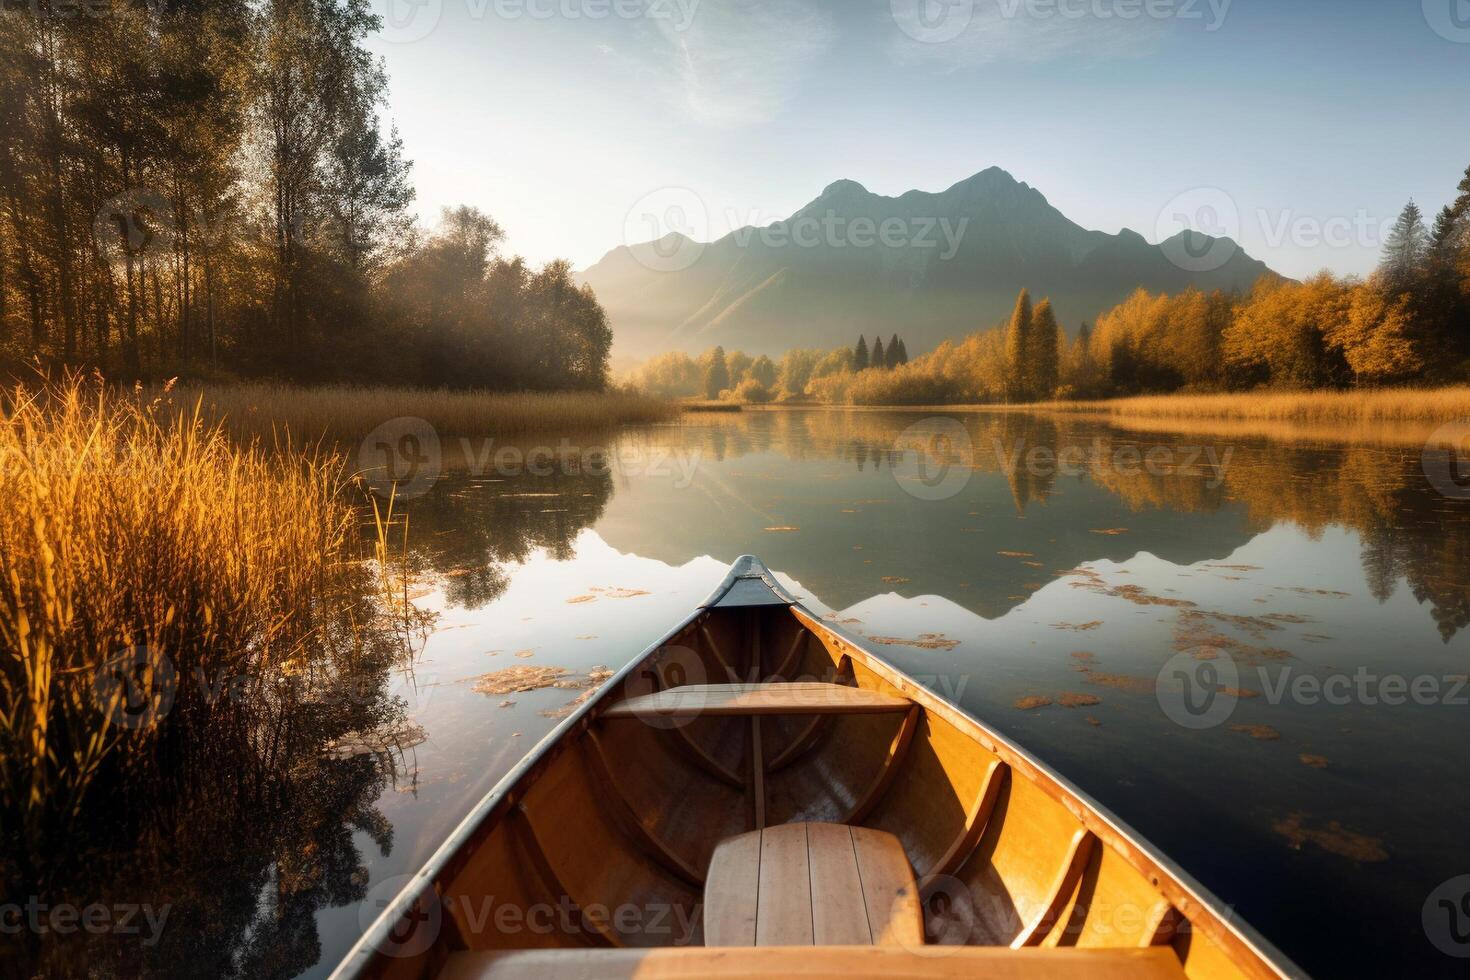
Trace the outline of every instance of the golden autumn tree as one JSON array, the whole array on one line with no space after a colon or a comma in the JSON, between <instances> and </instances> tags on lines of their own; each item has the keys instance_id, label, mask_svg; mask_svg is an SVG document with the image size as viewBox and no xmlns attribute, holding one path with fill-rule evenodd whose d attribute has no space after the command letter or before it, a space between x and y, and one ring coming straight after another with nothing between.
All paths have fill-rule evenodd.
<instances>
[{"instance_id":1,"label":"golden autumn tree","mask_svg":"<svg viewBox=\"0 0 1470 980\"><path fill-rule=\"evenodd\" d=\"M1330 327L1325 334L1329 347L1340 350L1357 384L1374 384L1416 377L1423 371L1426 363L1421 344L1415 334L1410 298L1406 294L1390 295L1381 278L1374 278L1352 289L1346 317Z\"/></svg>"},{"instance_id":2,"label":"golden autumn tree","mask_svg":"<svg viewBox=\"0 0 1470 980\"><path fill-rule=\"evenodd\" d=\"M1032 388L1031 397L1039 399L1053 398L1059 383L1061 331L1050 300L1046 297L1034 309L1031 333L1029 340L1029 372Z\"/></svg>"},{"instance_id":3,"label":"golden autumn tree","mask_svg":"<svg viewBox=\"0 0 1470 980\"><path fill-rule=\"evenodd\" d=\"M1033 313L1029 292L1023 288L1019 294L1006 331L1006 360L1008 377L1007 396L1009 400L1023 401L1031 398L1033 387L1029 362L1032 349L1031 335L1032 331Z\"/></svg>"}]
</instances>

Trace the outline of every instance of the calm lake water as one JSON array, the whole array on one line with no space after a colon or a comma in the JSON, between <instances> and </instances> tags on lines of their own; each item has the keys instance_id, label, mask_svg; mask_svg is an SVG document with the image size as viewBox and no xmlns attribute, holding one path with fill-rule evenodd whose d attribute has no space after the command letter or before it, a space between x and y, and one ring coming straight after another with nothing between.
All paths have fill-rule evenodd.
<instances>
[{"instance_id":1,"label":"calm lake water","mask_svg":"<svg viewBox=\"0 0 1470 980\"><path fill-rule=\"evenodd\" d=\"M393 893L489 788L550 729L576 691L548 689L507 696L476 694L472 680L517 664L617 669L700 600L741 553L758 553L792 590L917 678L1046 760L1162 849L1307 970L1317 975L1463 975L1465 963L1436 949L1467 928L1430 900L1437 886L1470 870L1464 815L1469 804L1470 504L1434 491L1417 446L1311 445L1251 438L1126 432L1083 420L988 414L937 416L904 412L775 411L688 416L684 422L585 441L550 442L550 463L517 447L446 444L445 473L406 508L418 606L438 615L413 669L392 680L428 739L398 756L394 776L347 803L334 859L342 885L294 907L277 874L261 890L255 922L237 940L277 975L325 976ZM1183 680L1217 678L1233 691L1208 703L1195 698Z\"/></svg>"}]
</instances>

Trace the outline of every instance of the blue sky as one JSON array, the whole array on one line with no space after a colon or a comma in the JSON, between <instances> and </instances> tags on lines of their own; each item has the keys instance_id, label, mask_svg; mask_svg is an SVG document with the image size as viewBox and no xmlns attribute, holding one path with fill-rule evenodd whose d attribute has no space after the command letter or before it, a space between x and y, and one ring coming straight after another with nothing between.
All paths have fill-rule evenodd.
<instances>
[{"instance_id":1,"label":"blue sky","mask_svg":"<svg viewBox=\"0 0 1470 980\"><path fill-rule=\"evenodd\" d=\"M1113 232L1128 226L1154 241L1186 224L1238 238L1249 252L1287 275L1369 272L1384 228L1412 196L1429 215L1450 199L1470 157L1470 0L455 0L372 0L388 22L370 46L384 56L390 76L390 115L405 140L426 225L448 204L473 203L502 222L509 248L537 262L565 256L581 268L639 232L643 213L676 199L698 238L787 216L841 177L882 194L941 189L993 164L1005 168L1081 225Z\"/></svg>"}]
</instances>

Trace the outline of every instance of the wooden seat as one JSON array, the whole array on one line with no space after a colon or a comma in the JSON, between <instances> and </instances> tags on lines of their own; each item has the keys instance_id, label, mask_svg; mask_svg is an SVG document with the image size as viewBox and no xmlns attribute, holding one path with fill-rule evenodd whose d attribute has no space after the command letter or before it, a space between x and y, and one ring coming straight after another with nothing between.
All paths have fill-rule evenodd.
<instances>
[{"instance_id":1,"label":"wooden seat","mask_svg":"<svg viewBox=\"0 0 1470 980\"><path fill-rule=\"evenodd\" d=\"M913 705L909 699L840 684L808 682L776 683L685 685L630 699L608 707L603 713L603 718L685 718L715 716L846 714L897 712L908 710Z\"/></svg>"},{"instance_id":2,"label":"wooden seat","mask_svg":"<svg viewBox=\"0 0 1470 980\"><path fill-rule=\"evenodd\" d=\"M1125 949L1024 949L936 946L921 950L886 947L838 947L815 949L811 947L720 948L586 949L457 952L448 956L439 980L601 980L636 977L645 980L696 980L758 976L817 977L857 980L902 977L982 978L989 980L1051 980L1060 976L1082 980L1183 980L1185 975L1174 952L1168 947Z\"/></svg>"},{"instance_id":3,"label":"wooden seat","mask_svg":"<svg viewBox=\"0 0 1470 980\"><path fill-rule=\"evenodd\" d=\"M924 945L923 917L914 875L899 839L890 834L866 828L826 823L793 823L754 831L724 840L715 849L705 883L705 944L711 946L869 945L900 944L916 948Z\"/></svg>"}]
</instances>

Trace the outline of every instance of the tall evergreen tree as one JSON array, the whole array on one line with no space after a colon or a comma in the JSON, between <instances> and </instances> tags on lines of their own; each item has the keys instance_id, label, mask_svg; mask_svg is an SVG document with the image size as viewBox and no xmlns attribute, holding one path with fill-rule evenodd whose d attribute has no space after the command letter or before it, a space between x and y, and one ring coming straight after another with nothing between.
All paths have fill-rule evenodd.
<instances>
[{"instance_id":1,"label":"tall evergreen tree","mask_svg":"<svg viewBox=\"0 0 1470 980\"><path fill-rule=\"evenodd\" d=\"M1033 315L1029 291L1021 289L1006 333L1006 362L1008 374L1008 399L1012 401L1023 401L1029 398L1032 390L1029 363Z\"/></svg>"},{"instance_id":2,"label":"tall evergreen tree","mask_svg":"<svg viewBox=\"0 0 1470 980\"><path fill-rule=\"evenodd\" d=\"M1470 251L1470 213L1460 214L1453 204L1444 207L1438 214L1429 236L1426 257L1426 295L1421 305L1424 334L1431 344L1442 343L1455 352L1458 359L1470 355L1470 281L1462 276L1461 266Z\"/></svg>"},{"instance_id":3,"label":"tall evergreen tree","mask_svg":"<svg viewBox=\"0 0 1470 980\"><path fill-rule=\"evenodd\" d=\"M891 335L890 340L885 350L885 366L890 369L897 367L899 362L900 343L896 332Z\"/></svg>"},{"instance_id":4,"label":"tall evergreen tree","mask_svg":"<svg viewBox=\"0 0 1470 980\"><path fill-rule=\"evenodd\" d=\"M705 393L707 398L712 399L719 398L722 391L730 387L730 379L725 352L722 346L716 346L710 356L710 361L706 369L705 378Z\"/></svg>"},{"instance_id":5,"label":"tall evergreen tree","mask_svg":"<svg viewBox=\"0 0 1470 980\"><path fill-rule=\"evenodd\" d=\"M909 359L904 341L899 337L897 344L896 364L901 365L907 364Z\"/></svg>"},{"instance_id":6,"label":"tall evergreen tree","mask_svg":"<svg viewBox=\"0 0 1470 980\"><path fill-rule=\"evenodd\" d=\"M887 366L885 353L881 336L875 337L870 358L870 363L871 367L881 370Z\"/></svg>"},{"instance_id":7,"label":"tall evergreen tree","mask_svg":"<svg viewBox=\"0 0 1470 980\"><path fill-rule=\"evenodd\" d=\"M869 350L864 337L861 334L854 350L853 359L853 368L856 373L868 369L870 361Z\"/></svg>"},{"instance_id":8,"label":"tall evergreen tree","mask_svg":"<svg viewBox=\"0 0 1470 980\"><path fill-rule=\"evenodd\" d=\"M1389 290L1395 293L1409 292L1413 289L1421 272L1428 247L1429 236L1424 223L1422 213L1412 199L1405 207L1386 237L1380 265L1380 271Z\"/></svg>"},{"instance_id":9,"label":"tall evergreen tree","mask_svg":"<svg viewBox=\"0 0 1470 980\"><path fill-rule=\"evenodd\" d=\"M1467 166L1464 176L1457 186L1458 196L1451 206L1452 209L1458 217L1470 217L1470 166Z\"/></svg>"},{"instance_id":10,"label":"tall evergreen tree","mask_svg":"<svg viewBox=\"0 0 1470 980\"><path fill-rule=\"evenodd\" d=\"M1033 316L1029 360L1032 398L1047 399L1054 395L1059 381L1061 331L1048 297L1036 307Z\"/></svg>"}]
</instances>

